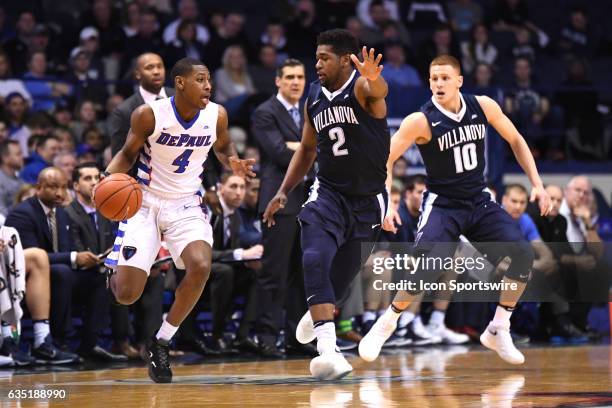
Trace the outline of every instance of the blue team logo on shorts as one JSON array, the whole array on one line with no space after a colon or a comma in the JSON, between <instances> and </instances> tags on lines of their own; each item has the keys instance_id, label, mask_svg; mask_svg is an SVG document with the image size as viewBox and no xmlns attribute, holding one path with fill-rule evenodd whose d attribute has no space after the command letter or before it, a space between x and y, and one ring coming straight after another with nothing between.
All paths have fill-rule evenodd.
<instances>
[{"instance_id":1,"label":"blue team logo on shorts","mask_svg":"<svg viewBox=\"0 0 612 408\"><path fill-rule=\"evenodd\" d=\"M122 253L125 260L129 260L130 258L134 256L137 251L137 248L130 246L126 246L122 248Z\"/></svg>"}]
</instances>

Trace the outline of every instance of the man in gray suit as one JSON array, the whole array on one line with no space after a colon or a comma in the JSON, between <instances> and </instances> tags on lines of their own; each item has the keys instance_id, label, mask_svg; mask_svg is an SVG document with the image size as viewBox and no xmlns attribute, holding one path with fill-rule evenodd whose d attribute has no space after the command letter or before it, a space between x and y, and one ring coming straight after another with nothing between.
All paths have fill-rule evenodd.
<instances>
[{"instance_id":1,"label":"man in gray suit","mask_svg":"<svg viewBox=\"0 0 612 408\"><path fill-rule=\"evenodd\" d=\"M108 121L111 140L111 151L113 156L119 152L125 143L130 127L130 120L132 112L139 106L157 99L169 97L174 94L174 89L165 87L165 68L162 58L154 53L143 53L136 59L135 76L139 84L137 91L117 107L112 113ZM134 320L137 337L139 342L143 343L152 336L162 322L164 279L161 275L153 276L153 273L148 279L142 296L135 305L136 318ZM128 317L128 307L123 305L112 305L111 310L113 321L113 337L117 339L122 338L127 340L129 324ZM131 176L136 176L136 165L129 171ZM130 355L129 350L121 350L126 354Z\"/></svg>"},{"instance_id":2,"label":"man in gray suit","mask_svg":"<svg viewBox=\"0 0 612 408\"><path fill-rule=\"evenodd\" d=\"M102 254L113 246L114 238L113 230L110 222L102 216L94 207L92 199L93 186L99 182L100 172L95 163L85 163L77 166L74 170L72 176L72 185L77 196L66 209L70 220L70 231L77 251L90 251L96 254ZM127 361L127 356L120 354L114 354L110 353L97 344L98 336L107 323L109 312L109 298L105 289L105 277L100 270L100 266L95 266L87 270L78 272L86 277L86 281L92 289L86 292L86 299L84 299L86 310L83 327L83 333L79 352L83 357L106 361Z\"/></svg>"},{"instance_id":3,"label":"man in gray suit","mask_svg":"<svg viewBox=\"0 0 612 408\"><path fill-rule=\"evenodd\" d=\"M269 228L262 223L264 253L263 260L263 268L258 275L260 311L257 330L260 341L260 353L267 357L279 358L284 356L275 346L283 310L286 309L286 319L285 330L287 354L316 355L316 349L310 345L300 345L295 338L295 327L306 309L299 237L300 230L296 217L304 201L305 193L304 184L299 184L289 195L285 207L279 211L275 228ZM305 72L303 63L294 59L288 59L278 69L276 79L278 93L258 107L252 116L252 133L259 146L261 154L261 183L258 210L260 214L264 213L267 203L275 194L282 182L292 157L300 143L303 124L303 107L300 102L305 86Z\"/></svg>"}]
</instances>

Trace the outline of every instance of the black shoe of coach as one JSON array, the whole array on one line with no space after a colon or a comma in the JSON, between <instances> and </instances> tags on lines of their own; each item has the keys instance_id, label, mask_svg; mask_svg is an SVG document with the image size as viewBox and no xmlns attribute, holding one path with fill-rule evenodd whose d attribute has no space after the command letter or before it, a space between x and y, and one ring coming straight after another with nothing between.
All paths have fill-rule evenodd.
<instances>
[{"instance_id":1,"label":"black shoe of coach","mask_svg":"<svg viewBox=\"0 0 612 408\"><path fill-rule=\"evenodd\" d=\"M265 358L277 359L281 359L285 358L285 354L275 346L262 341L259 345L259 352L258 350L259 355Z\"/></svg>"},{"instance_id":2,"label":"black shoe of coach","mask_svg":"<svg viewBox=\"0 0 612 408\"><path fill-rule=\"evenodd\" d=\"M93 349L80 351L79 355L86 359L90 359L98 361L111 362L128 362L128 357L124 355L120 354L114 354L97 345L92 348Z\"/></svg>"},{"instance_id":3,"label":"black shoe of coach","mask_svg":"<svg viewBox=\"0 0 612 408\"><path fill-rule=\"evenodd\" d=\"M317 348L311 344L289 343L285 345L286 356L302 356L315 357L319 356Z\"/></svg>"}]
</instances>

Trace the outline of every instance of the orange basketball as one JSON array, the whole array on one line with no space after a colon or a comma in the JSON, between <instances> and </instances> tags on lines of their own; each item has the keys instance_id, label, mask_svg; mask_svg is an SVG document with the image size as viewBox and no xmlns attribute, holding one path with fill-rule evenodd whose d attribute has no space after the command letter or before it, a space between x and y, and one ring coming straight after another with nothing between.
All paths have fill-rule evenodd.
<instances>
[{"instance_id":1,"label":"orange basketball","mask_svg":"<svg viewBox=\"0 0 612 408\"><path fill-rule=\"evenodd\" d=\"M142 203L142 191L140 186L133 178L126 174L120 173L114 173L104 178L95 189L95 193L94 200L96 207L105 218L115 221L122 221L133 217L140 208Z\"/></svg>"}]
</instances>

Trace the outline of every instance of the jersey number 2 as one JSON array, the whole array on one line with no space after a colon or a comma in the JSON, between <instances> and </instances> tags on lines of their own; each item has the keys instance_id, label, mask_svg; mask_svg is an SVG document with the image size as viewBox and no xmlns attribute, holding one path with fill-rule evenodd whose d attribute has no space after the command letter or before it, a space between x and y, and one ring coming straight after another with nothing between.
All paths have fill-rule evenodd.
<instances>
[{"instance_id":1,"label":"jersey number 2","mask_svg":"<svg viewBox=\"0 0 612 408\"><path fill-rule=\"evenodd\" d=\"M343 156L349 154L348 149L342 147L345 142L345 137L343 129L340 127L337 127L330 129L328 133L331 140L336 140L332 147L332 149L334 156Z\"/></svg>"},{"instance_id":2,"label":"jersey number 2","mask_svg":"<svg viewBox=\"0 0 612 408\"><path fill-rule=\"evenodd\" d=\"M172 165L177 166L179 167L173 172L178 173L184 173L186 169L189 164L189 159L192 153L193 153L193 149L187 149L175 159L172 163Z\"/></svg>"},{"instance_id":3,"label":"jersey number 2","mask_svg":"<svg viewBox=\"0 0 612 408\"><path fill-rule=\"evenodd\" d=\"M476 146L474 143L465 144L465 145L455 147L453 148L454 158L456 169L456 173L463 173L465 169L468 171L472 170L477 167L478 162L477 164Z\"/></svg>"}]
</instances>

